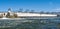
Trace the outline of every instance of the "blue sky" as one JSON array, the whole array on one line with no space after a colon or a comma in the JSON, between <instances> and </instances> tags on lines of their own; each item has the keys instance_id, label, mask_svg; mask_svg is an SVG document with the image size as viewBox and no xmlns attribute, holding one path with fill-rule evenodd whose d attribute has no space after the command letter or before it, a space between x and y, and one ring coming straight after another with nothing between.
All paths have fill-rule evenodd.
<instances>
[{"instance_id":1,"label":"blue sky","mask_svg":"<svg viewBox=\"0 0 60 29\"><path fill-rule=\"evenodd\" d=\"M18 11L20 9L18 8L23 8L23 10L29 9L30 10L34 10L38 12L40 11L51 12L55 11L54 12L56 11L59 12L60 10L60 0L0 0L0 11L7 11L9 7L10 9L11 7L12 11Z\"/></svg>"}]
</instances>

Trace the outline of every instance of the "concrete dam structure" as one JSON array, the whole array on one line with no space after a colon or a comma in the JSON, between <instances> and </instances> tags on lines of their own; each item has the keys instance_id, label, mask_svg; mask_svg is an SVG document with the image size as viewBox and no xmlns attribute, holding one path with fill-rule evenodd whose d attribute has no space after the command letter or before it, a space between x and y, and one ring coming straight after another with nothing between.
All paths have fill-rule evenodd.
<instances>
[{"instance_id":1,"label":"concrete dam structure","mask_svg":"<svg viewBox=\"0 0 60 29\"><path fill-rule=\"evenodd\" d=\"M48 17L57 17L57 14L43 14L31 13L24 13L18 12L14 13L14 12L9 11L6 13L0 13L0 15L6 16L9 12L9 15L13 16L13 14L15 14L19 17L45 17L43 16Z\"/></svg>"},{"instance_id":2,"label":"concrete dam structure","mask_svg":"<svg viewBox=\"0 0 60 29\"><path fill-rule=\"evenodd\" d=\"M46 17L57 17L57 14L43 14L35 13L31 13L19 12L13 12L10 10L8 10L8 11L4 13L0 13L0 18L6 17L7 18L35 18Z\"/></svg>"}]
</instances>

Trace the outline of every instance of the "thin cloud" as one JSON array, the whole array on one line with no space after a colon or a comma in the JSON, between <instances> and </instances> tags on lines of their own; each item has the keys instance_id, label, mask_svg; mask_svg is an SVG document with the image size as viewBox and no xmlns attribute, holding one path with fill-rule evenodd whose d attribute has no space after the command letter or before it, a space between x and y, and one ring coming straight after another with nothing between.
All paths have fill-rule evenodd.
<instances>
[{"instance_id":1,"label":"thin cloud","mask_svg":"<svg viewBox=\"0 0 60 29\"><path fill-rule=\"evenodd\" d=\"M53 11L58 12L60 12L60 8L55 8L57 9L53 9Z\"/></svg>"}]
</instances>

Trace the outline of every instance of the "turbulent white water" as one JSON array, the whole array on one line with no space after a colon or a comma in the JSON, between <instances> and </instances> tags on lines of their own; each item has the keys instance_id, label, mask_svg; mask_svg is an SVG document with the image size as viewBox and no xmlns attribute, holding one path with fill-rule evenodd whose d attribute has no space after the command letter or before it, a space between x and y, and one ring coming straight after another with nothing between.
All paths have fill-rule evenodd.
<instances>
[{"instance_id":1,"label":"turbulent white water","mask_svg":"<svg viewBox=\"0 0 60 29\"><path fill-rule=\"evenodd\" d=\"M4 19L9 19L7 18L1 18Z\"/></svg>"},{"instance_id":2,"label":"turbulent white water","mask_svg":"<svg viewBox=\"0 0 60 29\"><path fill-rule=\"evenodd\" d=\"M5 16L2 18L0 19L8 19L10 18L6 18Z\"/></svg>"}]
</instances>

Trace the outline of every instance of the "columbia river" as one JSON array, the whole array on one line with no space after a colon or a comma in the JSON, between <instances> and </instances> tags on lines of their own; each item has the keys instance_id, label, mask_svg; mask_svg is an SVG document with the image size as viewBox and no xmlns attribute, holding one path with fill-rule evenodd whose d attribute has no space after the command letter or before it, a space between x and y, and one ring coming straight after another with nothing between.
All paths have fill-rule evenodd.
<instances>
[{"instance_id":1,"label":"columbia river","mask_svg":"<svg viewBox=\"0 0 60 29\"><path fill-rule=\"evenodd\" d=\"M14 20L15 19L11 20L9 20L5 19L7 20L2 20L1 18L0 23L0 29L60 29L60 18L57 17L57 18L50 19L52 18L44 19L26 19Z\"/></svg>"}]
</instances>

